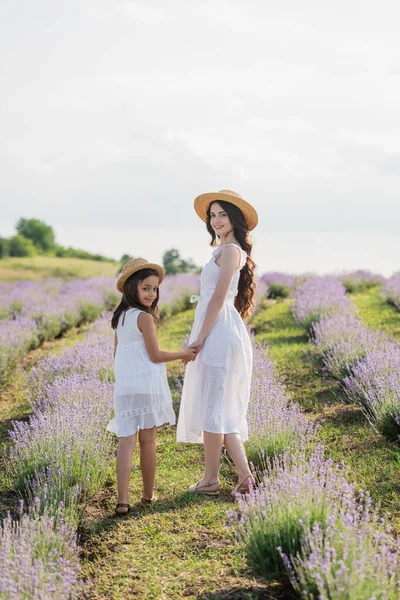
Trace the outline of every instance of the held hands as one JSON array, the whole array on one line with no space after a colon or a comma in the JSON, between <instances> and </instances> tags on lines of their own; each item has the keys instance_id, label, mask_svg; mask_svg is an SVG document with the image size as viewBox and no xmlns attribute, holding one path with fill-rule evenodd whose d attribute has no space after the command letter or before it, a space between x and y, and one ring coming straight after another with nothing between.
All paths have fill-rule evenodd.
<instances>
[{"instance_id":1,"label":"held hands","mask_svg":"<svg viewBox=\"0 0 400 600\"><path fill-rule=\"evenodd\" d=\"M185 365L189 362L194 361L195 357L196 357L197 351L193 348L187 348L187 349L183 351L182 361Z\"/></svg>"},{"instance_id":2,"label":"held hands","mask_svg":"<svg viewBox=\"0 0 400 600\"><path fill-rule=\"evenodd\" d=\"M189 353L187 359L186 357L182 359L185 365L189 362L194 361L197 355L200 351L204 342L199 339L194 342L188 346L188 347L185 351L185 353Z\"/></svg>"}]
</instances>

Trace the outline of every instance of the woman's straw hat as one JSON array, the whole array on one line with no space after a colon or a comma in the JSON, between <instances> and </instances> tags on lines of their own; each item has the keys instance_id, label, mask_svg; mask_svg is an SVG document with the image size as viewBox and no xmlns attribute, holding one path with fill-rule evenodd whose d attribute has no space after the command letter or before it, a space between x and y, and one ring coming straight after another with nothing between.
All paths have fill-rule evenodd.
<instances>
[{"instance_id":1,"label":"woman's straw hat","mask_svg":"<svg viewBox=\"0 0 400 600\"><path fill-rule=\"evenodd\" d=\"M127 279L133 274L141 270L146 269L152 269L156 271L159 277L160 283L161 283L165 276L165 272L162 266L154 263L149 263L146 259L142 258L136 258L129 261L123 265L121 275L117 282L117 288L122 294L124 291L124 285Z\"/></svg>"},{"instance_id":2,"label":"woman's straw hat","mask_svg":"<svg viewBox=\"0 0 400 600\"><path fill-rule=\"evenodd\" d=\"M194 202L194 208L201 219L205 222L207 221L207 211L211 203L219 200L229 202L235 205L241 210L250 231L254 229L258 222L258 216L256 210L238 194L236 192L229 190L221 190L218 192L212 192L199 195Z\"/></svg>"}]
</instances>

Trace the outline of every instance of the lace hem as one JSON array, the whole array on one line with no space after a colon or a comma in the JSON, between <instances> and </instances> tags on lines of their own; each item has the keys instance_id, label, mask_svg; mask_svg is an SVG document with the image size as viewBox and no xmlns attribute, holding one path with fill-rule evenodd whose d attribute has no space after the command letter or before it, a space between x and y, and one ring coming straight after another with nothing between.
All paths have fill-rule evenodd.
<instances>
[{"instance_id":1,"label":"lace hem","mask_svg":"<svg viewBox=\"0 0 400 600\"><path fill-rule=\"evenodd\" d=\"M115 414L115 419L122 419L139 416L141 415L153 413L160 412L169 408L164 405L154 405L132 410L126 411L122 411Z\"/></svg>"}]
</instances>

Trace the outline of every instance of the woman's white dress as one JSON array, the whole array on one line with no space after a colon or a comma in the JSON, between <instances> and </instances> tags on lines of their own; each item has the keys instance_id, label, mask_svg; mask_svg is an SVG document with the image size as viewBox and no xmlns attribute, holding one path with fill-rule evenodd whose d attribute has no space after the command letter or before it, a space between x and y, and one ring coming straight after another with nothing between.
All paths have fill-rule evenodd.
<instances>
[{"instance_id":1,"label":"woman's white dress","mask_svg":"<svg viewBox=\"0 0 400 600\"><path fill-rule=\"evenodd\" d=\"M250 394L253 354L250 337L242 319L234 305L234 299L237 294L240 271L246 263L246 253L237 244L233 244L241 251L241 263L233 277L230 288L217 322L206 339L200 352L194 361L187 365L182 393L177 431L177 442L203 443L203 431L222 434L239 433L243 441L248 438L248 431L246 417ZM219 274L219 266L214 262L225 246L221 246L214 250L211 260L204 267L201 277L201 288L193 326L190 337L190 344L197 339L202 326L208 303L215 289Z\"/></svg>"},{"instance_id":2,"label":"woman's white dress","mask_svg":"<svg viewBox=\"0 0 400 600\"><path fill-rule=\"evenodd\" d=\"M115 417L107 424L107 430L115 434L119 437L125 437L137 433L138 429L147 429L167 423L174 424L176 419L172 404L172 399L168 383L165 363L153 363L150 359L145 346L143 335L137 325L138 317L142 311L138 309L130 309L125 312L125 320L121 314L116 331L118 342L114 363L115 384L114 401L114 409Z\"/></svg>"}]
</instances>

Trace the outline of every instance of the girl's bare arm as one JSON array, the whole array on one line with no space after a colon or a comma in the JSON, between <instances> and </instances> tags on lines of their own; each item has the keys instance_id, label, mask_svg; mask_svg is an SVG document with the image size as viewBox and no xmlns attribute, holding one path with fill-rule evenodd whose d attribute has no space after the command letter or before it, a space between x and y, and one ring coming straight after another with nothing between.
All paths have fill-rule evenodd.
<instances>
[{"instance_id":1,"label":"girl's bare arm","mask_svg":"<svg viewBox=\"0 0 400 600\"><path fill-rule=\"evenodd\" d=\"M162 351L159 347L153 318L150 314L142 312L138 318L138 328L143 334L145 345L151 361L155 363L168 362L182 359L186 362L189 362L194 359L196 352L194 349L188 349L177 352L168 352Z\"/></svg>"}]
</instances>

